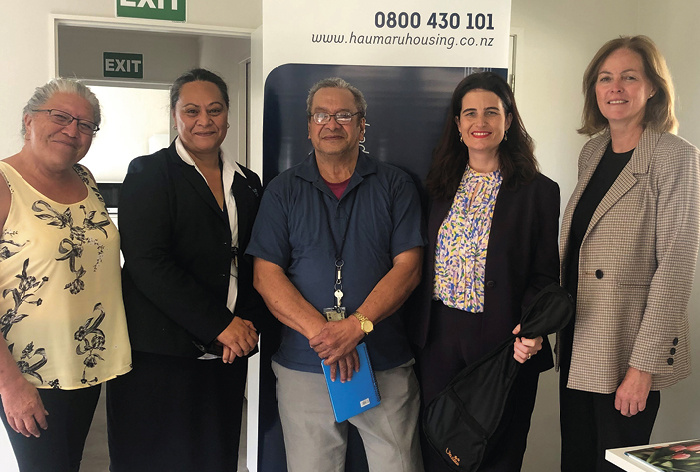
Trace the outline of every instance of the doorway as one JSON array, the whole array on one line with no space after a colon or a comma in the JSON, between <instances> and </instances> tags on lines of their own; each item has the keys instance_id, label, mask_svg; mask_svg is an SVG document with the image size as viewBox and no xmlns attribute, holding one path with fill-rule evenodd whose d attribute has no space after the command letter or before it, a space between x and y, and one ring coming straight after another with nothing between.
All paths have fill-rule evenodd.
<instances>
[{"instance_id":1,"label":"doorway","mask_svg":"<svg viewBox=\"0 0 700 472\"><path fill-rule=\"evenodd\" d=\"M82 78L88 86L96 86L95 93L103 104L103 126L84 162L100 182L120 182L125 174L129 161L137 156L149 153L149 141L161 144L170 142L174 138L171 123L164 127L164 119L169 120L168 89L173 80L185 71L197 67L207 68L219 74L228 84L231 103L229 114L230 129L222 147L225 153L235 155L238 162L246 166L249 159L248 127L248 93L250 50L250 37L224 37L205 34L184 34L168 32L139 31L114 28L68 25L58 24L57 29L57 69L60 76ZM103 58L104 52L117 53L136 53L142 55L142 79L105 77ZM101 155L107 151L109 156Z\"/></svg>"}]
</instances>

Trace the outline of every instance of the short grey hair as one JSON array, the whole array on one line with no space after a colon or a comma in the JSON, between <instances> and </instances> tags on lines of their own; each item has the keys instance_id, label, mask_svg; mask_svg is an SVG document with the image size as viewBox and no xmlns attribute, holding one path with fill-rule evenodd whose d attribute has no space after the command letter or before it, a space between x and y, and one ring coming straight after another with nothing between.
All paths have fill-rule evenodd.
<instances>
[{"instance_id":1,"label":"short grey hair","mask_svg":"<svg viewBox=\"0 0 700 472\"><path fill-rule=\"evenodd\" d=\"M319 81L311 87L307 96L306 107L307 114L309 117L312 113L311 107L313 99L317 91L323 88L334 88L345 89L351 92L353 95L357 109L363 118L366 114L367 104L361 91L343 79L338 77L333 77L331 78L326 78Z\"/></svg>"},{"instance_id":2,"label":"short grey hair","mask_svg":"<svg viewBox=\"0 0 700 472\"><path fill-rule=\"evenodd\" d=\"M69 78L54 78L44 85L36 88L34 93L25 106L22 113L22 118L26 115L33 114L35 110L41 108L55 93L67 93L74 94L87 100L91 105L93 112L93 116L92 121L99 126L101 122L101 114L99 102L96 96L87 86L75 79ZM23 137L26 135L26 127L23 118L22 120L21 133Z\"/></svg>"}]
</instances>

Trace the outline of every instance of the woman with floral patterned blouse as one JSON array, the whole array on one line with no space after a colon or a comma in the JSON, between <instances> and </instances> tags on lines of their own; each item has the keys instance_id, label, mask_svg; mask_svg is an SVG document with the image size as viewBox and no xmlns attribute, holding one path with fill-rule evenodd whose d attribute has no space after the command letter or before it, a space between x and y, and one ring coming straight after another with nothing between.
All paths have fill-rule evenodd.
<instances>
[{"instance_id":1,"label":"woman with floral patterned blouse","mask_svg":"<svg viewBox=\"0 0 700 472\"><path fill-rule=\"evenodd\" d=\"M78 163L87 153L101 120L98 99L85 85L71 79L55 79L36 90L24 109L22 128L24 145L20 152L0 162L0 223L2 230L0 241L0 330L2 337L0 344L0 416L6 428L21 471L78 471L85 442L103 383L131 370L131 354L121 293L119 235L107 212L92 175Z\"/></svg>"},{"instance_id":2,"label":"woman with floral patterned blouse","mask_svg":"<svg viewBox=\"0 0 700 472\"><path fill-rule=\"evenodd\" d=\"M414 305L413 341L417 347L417 367L425 407L466 366L487 354L519 331L520 310L543 287L558 280L557 240L559 207L559 186L538 172L532 141L523 126L510 88L500 76L490 71L470 75L460 82L453 94L449 114L427 178L427 188L431 200L428 226L429 240L422 286L417 293L420 302ZM499 451L484 457L479 471L520 471L540 372L552 367L552 353L546 338L527 339L517 337L514 343L514 359L523 364L507 400L501 423L489 443L489 450ZM438 455L424 444L423 452L426 472L450 470Z\"/></svg>"}]
</instances>

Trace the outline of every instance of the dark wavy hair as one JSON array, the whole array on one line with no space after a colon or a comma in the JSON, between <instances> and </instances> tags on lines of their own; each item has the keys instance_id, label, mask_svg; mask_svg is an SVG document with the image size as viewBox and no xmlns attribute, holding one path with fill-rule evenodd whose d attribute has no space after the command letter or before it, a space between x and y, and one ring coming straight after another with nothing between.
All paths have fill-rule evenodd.
<instances>
[{"instance_id":1,"label":"dark wavy hair","mask_svg":"<svg viewBox=\"0 0 700 472\"><path fill-rule=\"evenodd\" d=\"M503 185L509 188L513 188L522 183L532 180L538 172L538 166L534 153L534 147L532 139L525 129L515 103L513 94L505 79L492 72L478 72L465 77L457 86L452 95L450 108L448 112L440 139L433 152L432 162L426 181L426 188L431 197L437 199L452 199L456 193L469 160L468 148L460 141L459 131L454 119L461 114L463 96L473 90L480 89L492 92L499 97L503 105L506 116L511 115L512 121L505 140L500 143L498 151L499 166L503 179Z\"/></svg>"},{"instance_id":2,"label":"dark wavy hair","mask_svg":"<svg viewBox=\"0 0 700 472\"><path fill-rule=\"evenodd\" d=\"M179 99L182 87L187 83L198 81L210 82L216 85L221 93L227 109L229 108L229 97L227 84L225 82L220 76L206 69L196 68L188 71L179 76L173 83L170 89L170 104L171 110L175 110L176 104Z\"/></svg>"}]
</instances>

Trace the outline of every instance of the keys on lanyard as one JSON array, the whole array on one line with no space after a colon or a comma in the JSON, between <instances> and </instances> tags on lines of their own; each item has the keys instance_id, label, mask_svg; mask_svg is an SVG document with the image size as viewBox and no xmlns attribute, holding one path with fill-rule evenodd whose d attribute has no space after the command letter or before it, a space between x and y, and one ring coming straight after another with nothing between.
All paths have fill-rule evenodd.
<instances>
[{"instance_id":1,"label":"keys on lanyard","mask_svg":"<svg viewBox=\"0 0 700 472\"><path fill-rule=\"evenodd\" d=\"M336 300L335 308L339 308L341 305L342 301L343 293L341 290L337 289L334 293Z\"/></svg>"},{"instance_id":2,"label":"keys on lanyard","mask_svg":"<svg viewBox=\"0 0 700 472\"><path fill-rule=\"evenodd\" d=\"M342 268L345 262L341 259L337 259L335 263L336 271L336 278L334 286L334 296L336 300L335 308L339 312L342 305L342 299L343 295L342 286Z\"/></svg>"},{"instance_id":3,"label":"keys on lanyard","mask_svg":"<svg viewBox=\"0 0 700 472\"><path fill-rule=\"evenodd\" d=\"M343 301L342 270L344 263L342 256L343 251L350 222L350 218L355 201L354 195L351 200L347 219L340 244L336 241L331 223L332 219L329 210L324 200L324 208L326 209L327 217L328 229L334 245L335 251L335 280L333 288L333 296L335 300L333 307L324 308L323 313L328 321L339 321L344 319L346 314L346 308L342 305Z\"/></svg>"},{"instance_id":4,"label":"keys on lanyard","mask_svg":"<svg viewBox=\"0 0 700 472\"><path fill-rule=\"evenodd\" d=\"M328 321L342 321L346 315L346 308L342 304L343 293L342 288L342 267L344 263L342 259L337 259L335 263L336 273L333 295L335 299L335 305L332 307L324 308L323 313Z\"/></svg>"}]
</instances>

